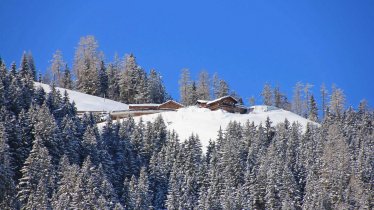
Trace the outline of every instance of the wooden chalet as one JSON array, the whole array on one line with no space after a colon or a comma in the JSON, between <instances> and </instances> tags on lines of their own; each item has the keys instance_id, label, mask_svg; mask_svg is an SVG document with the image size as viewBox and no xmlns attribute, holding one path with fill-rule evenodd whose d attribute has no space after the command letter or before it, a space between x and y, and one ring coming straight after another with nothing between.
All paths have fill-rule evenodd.
<instances>
[{"instance_id":1,"label":"wooden chalet","mask_svg":"<svg viewBox=\"0 0 374 210\"><path fill-rule=\"evenodd\" d=\"M173 100L169 100L165 102L166 103L161 104L158 106L158 110L176 110L184 107L183 105Z\"/></svg>"},{"instance_id":2,"label":"wooden chalet","mask_svg":"<svg viewBox=\"0 0 374 210\"><path fill-rule=\"evenodd\" d=\"M175 101L171 100L169 100L164 103L160 104L129 104L129 110L125 110L113 111L110 114L113 120L114 119L118 119L125 118L131 115L132 116L139 116L164 112L169 111L175 111L180 108L184 107L183 105Z\"/></svg>"},{"instance_id":3,"label":"wooden chalet","mask_svg":"<svg viewBox=\"0 0 374 210\"><path fill-rule=\"evenodd\" d=\"M238 100L231 96L225 96L220 98L219 98L212 101L198 100L196 103L196 105L202 108L207 108L213 111L220 109L224 110L231 113L240 113L242 114L247 113L248 110L247 107L243 106L238 104Z\"/></svg>"}]
</instances>

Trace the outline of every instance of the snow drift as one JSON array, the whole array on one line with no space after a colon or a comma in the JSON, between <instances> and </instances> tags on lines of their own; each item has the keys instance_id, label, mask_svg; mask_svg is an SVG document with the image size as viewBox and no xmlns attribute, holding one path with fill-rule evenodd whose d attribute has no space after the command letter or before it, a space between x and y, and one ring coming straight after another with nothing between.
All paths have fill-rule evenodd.
<instances>
[{"instance_id":1,"label":"snow drift","mask_svg":"<svg viewBox=\"0 0 374 210\"><path fill-rule=\"evenodd\" d=\"M192 135L192 133L198 135L202 143L203 149L205 149L208 144L210 139L215 140L217 136L219 128L225 129L230 121L236 121L243 124L248 121L253 122L258 126L261 122L263 126L268 116L274 125L285 121L286 117L291 122L298 122L304 129L308 123L315 123L294 113L273 107L260 105L251 107L254 110L248 114L229 113L222 110L212 111L205 108L200 108L193 106L182 108L174 112L166 112L155 114L145 115L133 118L138 122L141 117L143 121L154 121L158 115L162 116L168 129L177 131L181 141L183 141Z\"/></svg>"},{"instance_id":2,"label":"snow drift","mask_svg":"<svg viewBox=\"0 0 374 210\"><path fill-rule=\"evenodd\" d=\"M66 90L69 96L70 102L75 102L77 110L80 111L84 112L88 111L99 112L101 111L108 112L115 110L128 110L129 106L126 104L107 99L104 98L91 95L82 93L80 92L62 88L56 87L56 89L60 91L63 96L65 90ZM37 87L42 87L46 93L51 92L51 88L49 85L41 83L35 82L34 81L34 86Z\"/></svg>"}]
</instances>

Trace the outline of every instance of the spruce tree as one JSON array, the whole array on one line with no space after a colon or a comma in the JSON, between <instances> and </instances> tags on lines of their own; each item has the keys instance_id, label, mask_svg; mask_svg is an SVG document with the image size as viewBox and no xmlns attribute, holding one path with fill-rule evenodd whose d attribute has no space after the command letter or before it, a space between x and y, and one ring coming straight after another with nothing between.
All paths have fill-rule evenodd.
<instances>
[{"instance_id":1,"label":"spruce tree","mask_svg":"<svg viewBox=\"0 0 374 210\"><path fill-rule=\"evenodd\" d=\"M64 70L62 78L61 84L60 84L62 88L71 89L73 89L73 82L71 77L71 73L69 68L67 64L66 63Z\"/></svg>"},{"instance_id":2,"label":"spruce tree","mask_svg":"<svg viewBox=\"0 0 374 210\"><path fill-rule=\"evenodd\" d=\"M127 103L135 103L135 96L137 92L137 81L139 80L138 76L140 76L139 73L139 66L137 65L135 56L133 54L129 54L131 55L126 56L124 68L124 70L121 76L120 85L120 98L122 102Z\"/></svg>"},{"instance_id":3,"label":"spruce tree","mask_svg":"<svg viewBox=\"0 0 374 210\"><path fill-rule=\"evenodd\" d=\"M45 182L49 182L48 191L52 189L53 169L51 162L51 157L49 154L47 148L43 144L41 137L37 135L33 143L33 147L21 171L22 173L22 177L19 182L18 187L18 193L17 197L21 203L22 209L27 209L38 201L29 200L30 195L36 197L33 195L39 191L42 186L38 186L41 179L44 182L40 184L45 184ZM49 194L45 194L46 196L50 196Z\"/></svg>"},{"instance_id":4,"label":"spruce tree","mask_svg":"<svg viewBox=\"0 0 374 210\"><path fill-rule=\"evenodd\" d=\"M15 197L16 191L15 184L13 180L13 172L11 164L12 160L11 159L6 130L2 122L0 122L0 193L0 208L3 209L14 209L15 207L16 201Z\"/></svg>"},{"instance_id":5,"label":"spruce tree","mask_svg":"<svg viewBox=\"0 0 374 210\"><path fill-rule=\"evenodd\" d=\"M316 102L313 95L311 95L310 98L310 106L309 104L310 109L308 119L312 121L316 121L315 122L318 120L318 111Z\"/></svg>"},{"instance_id":6,"label":"spruce tree","mask_svg":"<svg viewBox=\"0 0 374 210\"><path fill-rule=\"evenodd\" d=\"M109 64L107 71L108 77L108 89L107 93L108 95L107 97L113 100L119 100L120 94L120 81L119 76L120 78L119 71L119 66L114 64Z\"/></svg>"},{"instance_id":7,"label":"spruce tree","mask_svg":"<svg viewBox=\"0 0 374 210\"><path fill-rule=\"evenodd\" d=\"M57 125L55 120L49 111L49 110L45 104L38 110L35 120L34 130L33 132L35 136L35 138L38 138L41 142L48 150L48 152L52 159L52 163L56 165L58 164L59 160L59 159L62 155L63 145L61 140L60 131L59 127Z\"/></svg>"},{"instance_id":8,"label":"spruce tree","mask_svg":"<svg viewBox=\"0 0 374 210\"><path fill-rule=\"evenodd\" d=\"M148 90L150 103L162 103L166 101L167 95L164 84L163 83L161 75L153 69L151 69L148 79Z\"/></svg>"},{"instance_id":9,"label":"spruce tree","mask_svg":"<svg viewBox=\"0 0 374 210\"><path fill-rule=\"evenodd\" d=\"M99 87L98 90L98 95L105 98L107 97L108 85L108 79L107 70L104 61L101 61L100 64L100 66L98 74Z\"/></svg>"}]
</instances>

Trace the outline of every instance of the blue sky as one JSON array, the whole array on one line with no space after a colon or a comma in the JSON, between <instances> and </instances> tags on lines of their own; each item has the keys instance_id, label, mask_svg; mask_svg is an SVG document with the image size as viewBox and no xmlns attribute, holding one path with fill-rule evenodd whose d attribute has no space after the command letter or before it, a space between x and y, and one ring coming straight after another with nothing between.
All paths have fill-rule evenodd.
<instances>
[{"instance_id":1,"label":"blue sky","mask_svg":"<svg viewBox=\"0 0 374 210\"><path fill-rule=\"evenodd\" d=\"M30 0L26 1L12 0L2 0L0 4L0 56L9 64L13 61L19 63L23 50L32 50L38 70L45 71L54 51L59 48L63 53L64 59L71 65L75 48L81 36L94 35L97 39L101 50L105 53L107 61L111 60L116 51L120 55L133 52L139 64L146 69L154 68L161 72L168 90L174 98L179 98L178 89L178 79L182 68L189 68L195 77L202 68L211 73L215 72L228 81L232 89L238 92L246 100L253 95L260 101L259 93L266 82L280 85L281 89L291 97L293 87L297 81L314 84L313 93L319 96L319 86L323 83L329 86L334 83L345 91L349 105L357 106L360 99L366 98L372 106L374 101L374 1L370 0L355 1L323 0L306 1L288 0L262 1L191 1L94 1Z\"/></svg>"}]
</instances>

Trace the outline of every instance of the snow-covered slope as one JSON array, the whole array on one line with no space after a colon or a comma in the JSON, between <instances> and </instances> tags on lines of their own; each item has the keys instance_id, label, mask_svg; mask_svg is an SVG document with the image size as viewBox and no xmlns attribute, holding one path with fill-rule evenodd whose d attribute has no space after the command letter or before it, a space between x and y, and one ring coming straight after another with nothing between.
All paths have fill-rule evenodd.
<instances>
[{"instance_id":1,"label":"snow-covered slope","mask_svg":"<svg viewBox=\"0 0 374 210\"><path fill-rule=\"evenodd\" d=\"M140 117L134 117L137 121L141 118L145 121L152 121L159 115L161 114L168 128L177 132L182 141L188 138L193 133L199 136L204 149L208 146L209 139L215 140L217 136L217 132L221 126L224 130L230 121L236 121L243 124L248 121L253 122L257 125L261 123L263 124L268 116L273 123L273 125L283 122L286 118L291 122L299 122L304 128L308 122L312 122L294 113L273 107L263 106L253 106L253 112L246 114L234 114L221 110L213 111L203 108L199 108L194 106L182 108L175 112L167 112L156 114L144 115Z\"/></svg>"},{"instance_id":2,"label":"snow-covered slope","mask_svg":"<svg viewBox=\"0 0 374 210\"><path fill-rule=\"evenodd\" d=\"M103 111L124 110L128 110L129 106L126 104L103 98L87 94L82 93L80 92L62 88L55 88L60 91L63 96L65 90L66 90L69 96L71 102L75 102L78 111ZM51 91L51 87L49 85L41 83L36 82L34 83L35 87L41 86L44 90L47 93Z\"/></svg>"}]
</instances>

